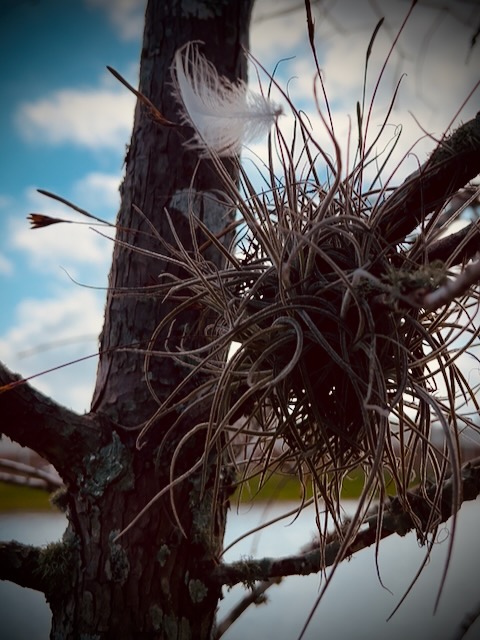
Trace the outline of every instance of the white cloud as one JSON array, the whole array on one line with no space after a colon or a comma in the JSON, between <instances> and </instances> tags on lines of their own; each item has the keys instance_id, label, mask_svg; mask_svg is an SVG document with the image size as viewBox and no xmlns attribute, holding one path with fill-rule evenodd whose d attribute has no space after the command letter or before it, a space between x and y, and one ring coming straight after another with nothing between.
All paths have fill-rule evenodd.
<instances>
[{"instance_id":1,"label":"white cloud","mask_svg":"<svg viewBox=\"0 0 480 640\"><path fill-rule=\"evenodd\" d=\"M106 285L106 276L111 260L113 242L101 237L86 225L60 224L31 231L25 217L25 211L38 212L60 218L84 220L68 208L30 188L25 191L23 202L15 204L15 209L22 211L22 215L13 215L5 224L6 243L11 253L21 252L21 258L16 257L16 268L24 270L26 280L32 272L43 278L42 291L43 298L30 297L19 302L14 311L15 316L10 328L0 337L0 358L10 368L26 377L60 366L59 370L33 378L32 384L56 400L78 411L88 410L95 379L97 340L102 325L105 291L81 287L70 281L60 267L64 268L70 275L84 283L102 287ZM119 202L118 187L120 176L92 171L73 185L66 197L93 213L113 218ZM94 354L93 357L65 367L60 365ZM0 273L3 264L0 253ZM105 229L112 236L113 229Z\"/></svg>"},{"instance_id":2,"label":"white cloud","mask_svg":"<svg viewBox=\"0 0 480 640\"><path fill-rule=\"evenodd\" d=\"M478 79L480 64L480 46L471 51L469 62L465 65L472 23L461 19L454 11L443 13L443 20L433 21L438 14L432 7L416 6L395 48L378 87L376 85L394 39L408 10L408 4L398 1L378 6L365 0L354 3L344 0L333 3L313 5L317 52L328 101L344 163L347 158L347 146L350 138L350 167L352 162L357 140L356 102L361 101L366 52L374 28L382 13L386 14L386 20L377 35L370 55L366 102L366 113L375 90L375 100L369 122L369 139L373 142L388 111L398 79L405 74L384 134L376 145L375 153L380 153L392 139L397 127L401 127L402 134L384 176L388 177L390 171L395 173L393 185L400 182L424 160L435 145L435 140L427 136L425 132L439 139L454 119L454 126L474 116L477 109L479 90L455 119L458 110ZM285 12L292 3L287 0L277 3L272 0L259 0L255 6L251 41L253 55L269 68L294 51L297 57L282 62L275 77L292 99L294 106L305 111L312 124L312 134L323 150L330 154L333 148L314 104L313 80L315 73L312 56L309 50L304 10ZM288 133L293 128L287 118L280 118L280 127ZM324 117L328 119L327 108L319 89L320 108ZM258 16L272 14L278 17L267 21L258 21ZM265 145L255 145L255 149L265 159ZM251 74L251 85L255 88L256 78ZM368 170L373 177L375 170L373 163Z\"/></svg>"},{"instance_id":3,"label":"white cloud","mask_svg":"<svg viewBox=\"0 0 480 640\"><path fill-rule=\"evenodd\" d=\"M102 325L105 291L80 287L69 280L62 267L73 277L84 283L102 287L106 285L106 276L111 260L113 242L101 237L86 225L60 224L31 231L23 213L6 221L6 243L11 252L20 251L22 255L17 261L17 269L24 268L26 280L29 273L42 274L48 297L22 299L14 310L15 316L10 328L0 338L0 360L25 377L38 374L52 368L61 367L56 371L35 377L31 383L46 394L77 411L88 410L95 380L97 340ZM102 208L111 213L113 219L118 203L118 187L120 176L95 172L86 175L72 186L68 198L93 213L103 215ZM28 188L21 206L17 202L15 208L24 211L40 212L55 217L83 220L81 216L59 203L40 194L34 188ZM93 353L93 357L65 367L60 366ZM112 236L113 229L103 229ZM2 269L2 257L0 253L0 273Z\"/></svg>"},{"instance_id":4,"label":"white cloud","mask_svg":"<svg viewBox=\"0 0 480 640\"><path fill-rule=\"evenodd\" d=\"M35 269L47 273L64 276L60 269L61 266L73 277L78 277L79 269L94 268L97 273L106 273L110 262L113 243L93 231L88 224L60 224L33 230L29 228L24 218L20 219L15 216L8 221L7 231L9 238L9 247L18 250L25 252L29 265ZM31 212L40 212L50 216L85 221L79 216L74 216L70 210L56 202L37 193L35 189L29 188L26 194L26 209ZM112 230L104 229L112 237Z\"/></svg>"},{"instance_id":5,"label":"white cloud","mask_svg":"<svg viewBox=\"0 0 480 640\"><path fill-rule=\"evenodd\" d=\"M93 291L79 288L73 284L66 289L59 291L56 296L48 299L25 299L17 305L14 325L0 338L0 360L5 361L11 370L20 372L25 378L83 357L94 354L98 350L96 337L101 329L103 313L103 295ZM35 377L32 382L38 389L74 410L81 411L88 410L95 378L96 356L83 362L63 367L54 372Z\"/></svg>"},{"instance_id":6,"label":"white cloud","mask_svg":"<svg viewBox=\"0 0 480 640\"><path fill-rule=\"evenodd\" d=\"M133 122L133 114L135 97L123 87L115 90L106 88L92 89L63 89L53 92L48 97L20 104L16 116L16 124L21 137L30 142L40 142L55 145L69 143L93 149L106 148L120 148L128 142Z\"/></svg>"},{"instance_id":7,"label":"white cloud","mask_svg":"<svg viewBox=\"0 0 480 640\"><path fill-rule=\"evenodd\" d=\"M254 56L261 64L269 67L276 64L281 58L287 55L297 54L296 48L306 40L306 27L303 3L297 11L290 11L292 4L292 0L257 0L254 6L250 34L250 47Z\"/></svg>"},{"instance_id":8,"label":"white cloud","mask_svg":"<svg viewBox=\"0 0 480 640\"><path fill-rule=\"evenodd\" d=\"M74 202L94 215L101 215L102 211L111 212L111 219L116 214L120 203L120 196L119 192L120 176L117 174L107 174L99 172L92 172L76 182L72 189Z\"/></svg>"},{"instance_id":9,"label":"white cloud","mask_svg":"<svg viewBox=\"0 0 480 640\"><path fill-rule=\"evenodd\" d=\"M143 29L145 9L145 2L142 0L87 0L87 4L94 8L98 8L105 11L109 20L123 40L134 40L141 37Z\"/></svg>"}]
</instances>

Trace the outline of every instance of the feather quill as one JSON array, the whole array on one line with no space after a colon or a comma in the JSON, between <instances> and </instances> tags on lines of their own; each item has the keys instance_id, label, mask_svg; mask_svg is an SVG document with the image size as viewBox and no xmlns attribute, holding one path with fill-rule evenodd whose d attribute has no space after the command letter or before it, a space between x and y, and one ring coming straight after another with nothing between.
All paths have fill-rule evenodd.
<instances>
[{"instance_id":1,"label":"feather quill","mask_svg":"<svg viewBox=\"0 0 480 640\"><path fill-rule=\"evenodd\" d=\"M261 94L249 91L245 82L240 80L235 83L219 75L215 68L198 50L191 42L176 52L172 72L175 96L182 106L181 121L194 129L195 135L186 143L189 148L196 149L202 157L208 156L210 151L220 156L239 155L242 146L269 132L283 109Z\"/></svg>"}]
</instances>

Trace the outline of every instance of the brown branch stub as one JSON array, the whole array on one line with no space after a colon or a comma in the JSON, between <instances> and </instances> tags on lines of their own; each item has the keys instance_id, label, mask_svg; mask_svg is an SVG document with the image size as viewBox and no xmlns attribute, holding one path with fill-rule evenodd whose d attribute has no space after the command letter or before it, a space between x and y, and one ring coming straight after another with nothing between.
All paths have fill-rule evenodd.
<instances>
[{"instance_id":1,"label":"brown branch stub","mask_svg":"<svg viewBox=\"0 0 480 640\"><path fill-rule=\"evenodd\" d=\"M41 549L35 546L27 545L14 541L0 542L0 579L12 582L24 587L44 592L46 587L44 580L41 576L39 571L41 560Z\"/></svg>"},{"instance_id":2,"label":"brown branch stub","mask_svg":"<svg viewBox=\"0 0 480 640\"><path fill-rule=\"evenodd\" d=\"M81 416L58 404L32 387L0 363L0 431L19 444L30 448L52 463L65 481L75 481L78 469L82 469L82 461L85 456L96 451L110 439L112 425L104 418L94 415Z\"/></svg>"},{"instance_id":3,"label":"brown branch stub","mask_svg":"<svg viewBox=\"0 0 480 640\"><path fill-rule=\"evenodd\" d=\"M124 79L118 71L107 65L109 72L137 97L137 98L147 109L150 115L154 121L163 126L170 127L176 127L177 125L163 116L163 115L148 98L138 91Z\"/></svg>"},{"instance_id":4,"label":"brown branch stub","mask_svg":"<svg viewBox=\"0 0 480 640\"><path fill-rule=\"evenodd\" d=\"M375 216L378 233L388 242L394 244L404 240L425 218L429 213L440 209L449 198L480 173L480 111L476 117L457 128L451 135L444 138L426 162L405 180L379 208Z\"/></svg>"},{"instance_id":5,"label":"brown branch stub","mask_svg":"<svg viewBox=\"0 0 480 640\"><path fill-rule=\"evenodd\" d=\"M233 586L238 583L250 585L258 581L266 581L292 575L310 575L336 563L341 544L335 537L326 545L322 556L318 543L306 552L281 558L264 558L257 560L245 560L228 564L220 564L215 571L215 578L223 585ZM394 499L384 507L380 533L381 540L395 533L403 537L415 528L411 514L403 510L398 500ZM476 459L463 467L461 471L462 489L462 501L475 500L480 493L480 459ZM348 548L345 557L373 545L378 539L378 514L373 514L364 522L369 526L359 532ZM412 513L423 523L428 518L431 511L431 497L438 490L435 484L427 492L427 498L418 491L412 491L410 496ZM437 522L445 522L452 515L452 479L450 478L443 483L441 509Z\"/></svg>"}]
</instances>

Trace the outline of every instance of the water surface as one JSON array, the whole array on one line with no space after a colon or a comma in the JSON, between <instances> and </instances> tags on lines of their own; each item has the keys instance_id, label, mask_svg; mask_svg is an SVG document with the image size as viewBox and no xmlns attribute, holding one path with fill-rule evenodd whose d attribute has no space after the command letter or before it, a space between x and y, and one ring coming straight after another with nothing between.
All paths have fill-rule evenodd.
<instances>
[{"instance_id":1,"label":"water surface","mask_svg":"<svg viewBox=\"0 0 480 640\"><path fill-rule=\"evenodd\" d=\"M364 550L340 566L305 636L306 640L384 640L404 640L412 637L427 640L452 640L466 614L474 609L480 599L480 556L478 549L480 522L480 501L465 504L461 509L451 566L437 612L432 611L446 557L450 530L448 526L443 527L429 563L398 612L387 622L388 617L408 587L423 559L425 550L419 546L413 533L401 539L396 535L382 542L377 564L383 585L379 581L373 548ZM318 595L321 578L315 576L288 578L268 591L269 604L251 608L225 633L224 640L264 639L295 640ZM0 581L0 640L48 640L51 614L43 594ZM226 555L227 562L247 556L261 557L292 554L312 538L314 530L312 512L303 512L295 521L291 518L276 524L268 531L253 535L234 546ZM16 539L26 543L41 544L60 539L65 527L65 517L59 513L0 514L0 540ZM241 513L233 511L230 515L226 538L227 544L247 530L256 527L265 517L272 518L286 510L285 503L269 508L267 517L261 504L250 506L241 505ZM219 611L219 619L243 596L243 588L236 587L225 592ZM480 636L480 625L476 624L463 639L472 640Z\"/></svg>"}]
</instances>

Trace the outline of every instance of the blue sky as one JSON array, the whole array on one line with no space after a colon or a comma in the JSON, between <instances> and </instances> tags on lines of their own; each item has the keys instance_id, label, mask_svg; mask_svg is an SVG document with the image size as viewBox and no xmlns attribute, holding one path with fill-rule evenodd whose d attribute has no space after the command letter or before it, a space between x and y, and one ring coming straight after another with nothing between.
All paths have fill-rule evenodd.
<instances>
[{"instance_id":1,"label":"blue sky","mask_svg":"<svg viewBox=\"0 0 480 640\"><path fill-rule=\"evenodd\" d=\"M134 97L105 70L108 64L136 85L143 20L143 0L0 0L0 138L3 144L0 159L0 360L26 377L95 352L102 323L104 293L112 246L86 226L62 225L31 231L25 217L32 212L78 218L73 212L35 192L37 188L50 190L99 216L113 220L119 204L118 187L133 118ZM391 121L391 131L402 125L402 143L391 162L401 163L395 177L399 183L434 146L424 135L422 128L438 138L449 124L467 120L479 110L479 90L458 115L457 110L480 77L480 44L469 54L469 39L480 20L479 3L454 3L453 13L417 6L379 88L372 117L372 135L382 118L400 74L406 73ZM366 47L381 10L388 16L372 52L370 94L393 38L408 7L406 0L391 0L384 2L337 0L316 9L318 51L338 137L345 152L357 101L360 97ZM329 143L313 103L313 72L302 11L283 14L282 10L299 3L292 0L257 0L251 35L252 53L271 72L279 60L295 56L281 64L278 78L296 104L306 110L319 141ZM78 411L88 410L96 363L94 359L34 379L37 387ZM266 154L263 140L254 145L255 153ZM286 133L292 125L287 116L280 122ZM402 156L422 137L404 162ZM78 286L71 278L89 286Z\"/></svg>"},{"instance_id":2,"label":"blue sky","mask_svg":"<svg viewBox=\"0 0 480 640\"><path fill-rule=\"evenodd\" d=\"M23 219L33 205L43 206L46 212L51 205L45 198L35 198L32 192L37 186L74 199L81 206L89 207L91 198L81 197L82 179L97 174L96 184L99 189L100 176L119 176L131 124L131 113L115 116L116 98L131 112L133 100L110 76L105 67L110 64L126 75L133 74L140 45L141 21L137 23L139 28L127 34L113 24L99 2L63 2L59 0L4 2L0 6L0 71L2 79L2 98L0 106L0 133L4 152L0 160L0 196L2 235L0 274L9 276L5 290L8 296L0 318L0 330L4 330L12 320L12 304L20 291L26 294L45 286L44 276L37 270L24 279L25 269L12 269L11 264L22 265L21 247L12 246L4 226L13 215L16 221ZM96 123L92 118L90 139L82 124L80 110L91 110L94 115L96 103L106 110L109 99L111 103L113 123L104 135L103 144L97 143L102 118ZM111 217L115 214L105 197L96 213ZM72 109L70 116L63 114L63 128L55 133L61 111ZM34 239L40 243L43 238L39 235ZM54 235L63 233L59 228Z\"/></svg>"},{"instance_id":3,"label":"blue sky","mask_svg":"<svg viewBox=\"0 0 480 640\"><path fill-rule=\"evenodd\" d=\"M72 218L78 217L64 207L36 193L37 187L52 191L101 216L114 220L118 204L118 190L123 160L133 121L134 98L105 70L108 63L135 84L143 23L143 2L125 2L41 0L1 1L0 6L0 71L2 82L0 109L0 132L3 153L0 158L0 283L2 298L0 321L0 356L9 366L25 375L31 375L62 362L95 352L103 305L103 294L73 285L63 270L86 284L98 287L105 286L111 248L85 228L72 225L30 232L26 215L35 211ZM88 408L87 400L96 366L93 359L72 371L38 379L38 387L80 410ZM70 384L68 390L61 387L67 378Z\"/></svg>"},{"instance_id":4,"label":"blue sky","mask_svg":"<svg viewBox=\"0 0 480 640\"><path fill-rule=\"evenodd\" d=\"M62 100L61 92L71 92L65 99L85 91L86 96L104 89L124 94L105 68L108 63L127 75L135 67L139 52L141 28L135 34L122 34L111 24L105 11L94 2L65 2L61 0L10 2L3 1L0 6L0 68L2 80L2 99L0 107L0 131L3 143L10 153L4 154L1 162L2 191L7 189L11 196L21 196L26 183L37 184L53 190L60 190L94 168L107 172L118 171L122 158L122 147L117 140L97 148L73 132L60 134L55 138L45 129L42 136L40 126L35 127L32 106L39 108L42 100ZM122 122L124 138L128 136L128 122Z\"/></svg>"}]
</instances>

